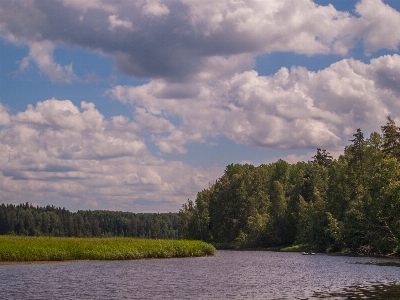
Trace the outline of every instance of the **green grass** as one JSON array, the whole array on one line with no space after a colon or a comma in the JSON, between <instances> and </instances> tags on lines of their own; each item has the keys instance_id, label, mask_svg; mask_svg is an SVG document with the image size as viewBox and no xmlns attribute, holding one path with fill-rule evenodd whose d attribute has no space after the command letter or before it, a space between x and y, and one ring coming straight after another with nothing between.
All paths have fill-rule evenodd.
<instances>
[{"instance_id":1,"label":"green grass","mask_svg":"<svg viewBox=\"0 0 400 300\"><path fill-rule=\"evenodd\" d=\"M153 258L192 257L211 255L215 254L215 248L211 245L201 241L183 240L154 240L131 238L68 238L44 237L0 236L0 262L7 262L57 261L78 260L121 260Z\"/></svg>"},{"instance_id":2,"label":"green grass","mask_svg":"<svg viewBox=\"0 0 400 300\"><path fill-rule=\"evenodd\" d=\"M309 252L311 247L307 244L298 244L293 246L282 248L281 247L280 251L287 252L301 252L305 251Z\"/></svg>"}]
</instances>

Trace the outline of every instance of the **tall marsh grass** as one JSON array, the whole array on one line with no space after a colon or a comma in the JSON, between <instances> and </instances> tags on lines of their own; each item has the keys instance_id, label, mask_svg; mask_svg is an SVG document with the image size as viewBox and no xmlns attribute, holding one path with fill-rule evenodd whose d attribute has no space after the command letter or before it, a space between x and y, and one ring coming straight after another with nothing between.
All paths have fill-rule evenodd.
<instances>
[{"instance_id":1,"label":"tall marsh grass","mask_svg":"<svg viewBox=\"0 0 400 300\"><path fill-rule=\"evenodd\" d=\"M215 248L211 245L201 241L183 240L155 240L131 238L80 238L36 237L6 236L0 236L0 262L54 261L79 260L120 260L152 258L193 257L211 255L215 254Z\"/></svg>"}]
</instances>

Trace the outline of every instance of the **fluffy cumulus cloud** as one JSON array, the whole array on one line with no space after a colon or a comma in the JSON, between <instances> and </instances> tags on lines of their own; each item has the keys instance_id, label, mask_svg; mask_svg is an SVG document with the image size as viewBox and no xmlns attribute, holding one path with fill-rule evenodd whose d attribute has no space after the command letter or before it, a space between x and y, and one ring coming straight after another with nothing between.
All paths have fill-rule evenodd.
<instances>
[{"instance_id":1,"label":"fluffy cumulus cloud","mask_svg":"<svg viewBox=\"0 0 400 300\"><path fill-rule=\"evenodd\" d=\"M10 117L8 113L8 111L6 107L0 103L0 126L8 125L10 121Z\"/></svg>"},{"instance_id":2,"label":"fluffy cumulus cloud","mask_svg":"<svg viewBox=\"0 0 400 300\"><path fill-rule=\"evenodd\" d=\"M0 29L9 40L27 44L31 49L29 57L23 61L33 60L54 81L71 81L72 71L71 66L60 66L53 62L50 56L53 44L80 47L112 56L116 66L119 70L131 76L149 78L163 78L171 81L180 80L208 80L238 71L249 70L254 68L253 55L278 51L289 51L308 55L333 53L346 54L360 39L368 51L384 48L397 49L400 41L400 13L385 4L380 0L362 0L355 8L356 15L336 10L332 5L320 6L309 0L286 1L274 0L205 1L181 0L162 1L158 0L126 0L110 1L106 0L90 1L60 0L14 1L0 0Z\"/></svg>"},{"instance_id":3,"label":"fluffy cumulus cloud","mask_svg":"<svg viewBox=\"0 0 400 300\"><path fill-rule=\"evenodd\" d=\"M1 106L1 120L5 120L0 130L0 163L2 167L0 175L1 202L14 202L27 201L45 204L51 202L55 204L91 208L102 208L126 210L157 211L177 211L186 198L192 197L218 175L215 169L192 168L180 162L170 162L155 157L150 154L143 140L137 135L142 125L131 122L125 117L118 116L107 122L92 103L82 102L80 109L67 100L61 101L53 99L38 103L35 107L29 106L26 111L11 115Z\"/></svg>"},{"instance_id":4,"label":"fluffy cumulus cloud","mask_svg":"<svg viewBox=\"0 0 400 300\"><path fill-rule=\"evenodd\" d=\"M53 82L70 83L78 78L73 73L72 65L62 66L54 61L53 57L54 45L50 41L44 40L46 41L34 42L29 43L30 50L29 55L24 58L20 63L19 72L23 72L25 68L29 65L31 61L34 61L40 70Z\"/></svg>"},{"instance_id":5,"label":"fluffy cumulus cloud","mask_svg":"<svg viewBox=\"0 0 400 300\"><path fill-rule=\"evenodd\" d=\"M155 118L162 117L162 112L166 111L182 120L181 124L176 127L170 126L169 135L160 134L153 137L161 151L185 153L184 144L196 142L204 142L208 136L224 135L237 143L250 146L284 148L315 147L335 148L342 147L346 137L351 136L355 128L363 128L366 132L377 130L385 121L386 116L400 111L399 95L400 55L387 56L374 59L368 64L352 59L344 59L321 71L313 72L301 67L291 69L283 68L271 76L260 76L254 71L236 73L229 78L216 81L213 85L199 83L188 88L186 84L170 84L161 80L154 80L147 84L138 87L126 86L117 86L110 91L111 95L124 103L130 103L144 110Z\"/></svg>"}]
</instances>

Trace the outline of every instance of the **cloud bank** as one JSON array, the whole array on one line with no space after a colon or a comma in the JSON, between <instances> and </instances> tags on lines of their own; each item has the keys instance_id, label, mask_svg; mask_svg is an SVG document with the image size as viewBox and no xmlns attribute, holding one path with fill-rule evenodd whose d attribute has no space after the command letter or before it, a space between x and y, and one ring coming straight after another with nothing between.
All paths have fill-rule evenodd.
<instances>
[{"instance_id":1,"label":"cloud bank","mask_svg":"<svg viewBox=\"0 0 400 300\"><path fill-rule=\"evenodd\" d=\"M120 115L107 122L92 103L82 102L80 109L67 100L51 99L37 103L36 107L30 106L26 111L11 115L1 106L0 114L3 126L0 131L0 163L2 167L0 174L0 189L2 193L1 200L5 202L25 201L36 202L50 201L54 204L62 206L62 203L74 202L81 207L94 209L98 206L121 210L136 209L143 211L167 211L173 207L176 212L183 202L203 188L222 171L218 168L194 168L180 162L171 162L152 156L149 152L143 139L138 136L141 126Z\"/></svg>"},{"instance_id":2,"label":"cloud bank","mask_svg":"<svg viewBox=\"0 0 400 300\"><path fill-rule=\"evenodd\" d=\"M185 153L184 145L188 143L203 142L210 136L224 135L237 143L255 147L292 148L310 147L314 148L321 147L332 149L343 147L346 142L345 138L352 135L354 128L362 128L367 132L378 130L386 121L386 116L400 111L399 95L400 63L400 55L388 55L372 60L369 65L352 59L344 59L321 71L313 72L301 67L291 69L283 68L272 76L259 76L255 70L234 74L230 78L215 81L213 85L202 83L193 84L188 88L187 84L171 84L162 80L154 80L147 84L138 87L128 86L117 86L110 91L111 96L124 103L129 103L157 119L155 123L164 121L165 112L181 119L181 125L170 129L168 135L154 133L153 138L161 151L168 152Z\"/></svg>"}]
</instances>

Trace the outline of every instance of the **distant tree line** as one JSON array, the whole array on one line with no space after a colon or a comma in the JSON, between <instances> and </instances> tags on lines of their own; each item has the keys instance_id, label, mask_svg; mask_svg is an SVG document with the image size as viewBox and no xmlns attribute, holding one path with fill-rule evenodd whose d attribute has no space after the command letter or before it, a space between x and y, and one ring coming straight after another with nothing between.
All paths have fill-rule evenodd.
<instances>
[{"instance_id":1,"label":"distant tree line","mask_svg":"<svg viewBox=\"0 0 400 300\"><path fill-rule=\"evenodd\" d=\"M180 239L180 221L178 213L142 213L120 212L99 210L97 211L90 211L81 210L77 212L71 212L63 208L59 208L49 205L45 207L34 207L28 203L16 205L10 204L4 204L0 205L0 235L14 234L18 235L41 236L92 237L135 237L157 239Z\"/></svg>"},{"instance_id":2,"label":"distant tree line","mask_svg":"<svg viewBox=\"0 0 400 300\"><path fill-rule=\"evenodd\" d=\"M312 161L290 164L283 160L257 167L250 165L231 164L227 166L223 176L208 188L198 193L194 202L190 200L182 208L180 213L183 238L197 239L238 248L261 247L278 247L296 245L307 245L311 249L318 251L344 251L349 253L382 254L400 253L400 129L389 116L386 125L381 127L382 134L375 132L365 139L360 128L354 135L350 145L345 147L343 155L334 160L327 150L318 149Z\"/></svg>"}]
</instances>

